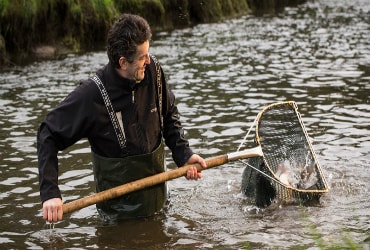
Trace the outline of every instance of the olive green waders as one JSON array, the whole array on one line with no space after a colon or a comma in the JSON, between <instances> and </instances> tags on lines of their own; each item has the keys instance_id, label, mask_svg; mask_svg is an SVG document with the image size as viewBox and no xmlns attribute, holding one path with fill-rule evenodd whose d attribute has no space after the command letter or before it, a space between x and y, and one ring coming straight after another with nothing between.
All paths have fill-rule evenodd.
<instances>
[{"instance_id":1,"label":"olive green waders","mask_svg":"<svg viewBox=\"0 0 370 250\"><path fill-rule=\"evenodd\" d=\"M94 176L96 185L96 191L99 192L133 181L163 172L165 171L164 150L164 143L162 143L151 153L133 156L129 156L124 158L111 158L103 157L93 153ZM101 217L106 221L111 221L123 219L127 219L150 216L162 209L166 201L167 195L166 184L162 183L157 185L153 186L127 194L117 198L102 202L97 204L97 209Z\"/></svg>"}]
</instances>

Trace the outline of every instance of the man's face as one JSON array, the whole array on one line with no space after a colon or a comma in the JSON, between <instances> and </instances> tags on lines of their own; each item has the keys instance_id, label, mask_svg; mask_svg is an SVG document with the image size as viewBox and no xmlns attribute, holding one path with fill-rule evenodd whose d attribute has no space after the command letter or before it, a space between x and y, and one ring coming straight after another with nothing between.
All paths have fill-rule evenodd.
<instances>
[{"instance_id":1,"label":"man's face","mask_svg":"<svg viewBox=\"0 0 370 250\"><path fill-rule=\"evenodd\" d=\"M149 49L149 41L147 41L137 47L137 51L133 62L127 62L126 67L125 73L125 77L136 81L137 83L142 81L144 79L145 73L145 65L150 64Z\"/></svg>"}]
</instances>

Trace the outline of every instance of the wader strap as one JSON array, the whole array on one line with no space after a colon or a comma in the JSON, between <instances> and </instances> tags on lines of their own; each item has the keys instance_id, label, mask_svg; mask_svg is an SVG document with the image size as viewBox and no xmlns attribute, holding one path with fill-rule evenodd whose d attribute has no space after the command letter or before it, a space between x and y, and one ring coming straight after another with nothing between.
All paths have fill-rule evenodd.
<instances>
[{"instance_id":1,"label":"wader strap","mask_svg":"<svg viewBox=\"0 0 370 250\"><path fill-rule=\"evenodd\" d=\"M103 84L97 74L94 74L91 79L93 80L99 89L103 98L108 113L113 125L120 146L122 150L124 150L126 146L126 138L124 130L120 125L116 114L113 108L112 104L110 100L107 92Z\"/></svg>"},{"instance_id":2,"label":"wader strap","mask_svg":"<svg viewBox=\"0 0 370 250\"><path fill-rule=\"evenodd\" d=\"M159 110L160 122L162 130L163 130L163 124L162 105L162 88L161 75L161 71L159 63L155 56L151 55L150 55L155 64L155 71L153 72L153 69L152 72L154 85L157 86L157 90L158 100ZM157 77L155 78L153 73L155 73L156 76ZM156 83L155 84L155 79L156 79Z\"/></svg>"}]
</instances>

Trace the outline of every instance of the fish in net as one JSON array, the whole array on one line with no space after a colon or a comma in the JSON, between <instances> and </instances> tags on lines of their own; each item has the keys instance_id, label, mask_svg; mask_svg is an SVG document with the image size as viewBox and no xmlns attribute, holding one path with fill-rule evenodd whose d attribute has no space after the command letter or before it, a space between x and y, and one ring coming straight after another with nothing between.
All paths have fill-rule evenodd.
<instances>
[{"instance_id":1,"label":"fish in net","mask_svg":"<svg viewBox=\"0 0 370 250\"><path fill-rule=\"evenodd\" d=\"M297 104L292 101L286 101L272 104L266 107L258 114L254 124L256 127L254 146L260 147L262 151L262 155L258 157L238 160L247 166L243 172L242 185L242 191L246 196L254 198L258 207L268 207L276 198L283 202L297 202L301 203L318 202L322 194L328 192L328 186L318 161L298 110ZM239 147L238 151L245 147L246 139L247 135Z\"/></svg>"}]
</instances>

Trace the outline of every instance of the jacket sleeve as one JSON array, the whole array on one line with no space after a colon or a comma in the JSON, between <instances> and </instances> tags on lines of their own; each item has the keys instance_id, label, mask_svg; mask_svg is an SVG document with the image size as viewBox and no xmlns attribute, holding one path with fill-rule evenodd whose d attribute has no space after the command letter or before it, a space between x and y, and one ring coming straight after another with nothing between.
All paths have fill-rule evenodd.
<instances>
[{"instance_id":1,"label":"jacket sleeve","mask_svg":"<svg viewBox=\"0 0 370 250\"><path fill-rule=\"evenodd\" d=\"M59 151L63 150L72 145L80 139L87 136L92 122L92 104L88 105L88 103L84 97L88 95L85 88L80 85L60 103L57 107L47 114L44 120L39 127L37 135L37 149L39 174L40 196L42 202L52 198L61 198L61 193L58 186L58 160L57 156Z\"/></svg>"},{"instance_id":2,"label":"jacket sleeve","mask_svg":"<svg viewBox=\"0 0 370 250\"><path fill-rule=\"evenodd\" d=\"M193 152L190 147L188 141L184 135L184 130L181 123L178 109L175 103L176 100L174 95L166 81L163 72L161 68L162 82L163 110L164 130L163 132L166 144L170 149L172 153L172 157L174 161L178 167L183 166L191 156Z\"/></svg>"}]
</instances>

